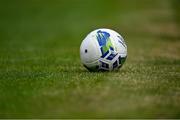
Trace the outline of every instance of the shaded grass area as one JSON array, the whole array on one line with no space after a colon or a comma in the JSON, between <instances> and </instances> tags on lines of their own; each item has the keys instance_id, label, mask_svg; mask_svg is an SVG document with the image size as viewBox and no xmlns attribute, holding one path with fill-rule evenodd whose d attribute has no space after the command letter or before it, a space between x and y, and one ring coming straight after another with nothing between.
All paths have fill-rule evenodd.
<instances>
[{"instance_id":1,"label":"shaded grass area","mask_svg":"<svg viewBox=\"0 0 180 120\"><path fill-rule=\"evenodd\" d=\"M164 0L144 0L140 1L132 0L111 1L95 0L88 1L72 0L38 1L33 0L23 1L24 0L8 1L0 1L0 96L0 118L179 118L180 106L180 68L180 60L179 21L179 10L178 1ZM88 32L99 27L104 27L113 29L122 34L127 42L128 48L128 58L122 69L116 72L94 73L89 72L81 65L79 57L79 47L81 42Z\"/></svg>"}]
</instances>

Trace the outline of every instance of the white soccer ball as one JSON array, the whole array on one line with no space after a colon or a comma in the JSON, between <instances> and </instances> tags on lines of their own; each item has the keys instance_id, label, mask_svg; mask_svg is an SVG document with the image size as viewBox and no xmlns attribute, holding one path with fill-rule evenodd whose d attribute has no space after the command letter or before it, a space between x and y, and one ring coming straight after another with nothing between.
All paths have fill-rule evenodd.
<instances>
[{"instance_id":1,"label":"white soccer ball","mask_svg":"<svg viewBox=\"0 0 180 120\"><path fill-rule=\"evenodd\" d=\"M82 42L80 48L80 56L82 64L90 71L110 71L119 69L124 63L126 59L127 55L127 47L123 38L121 35L114 31L109 29L97 29L88 34L84 40Z\"/></svg>"}]
</instances>

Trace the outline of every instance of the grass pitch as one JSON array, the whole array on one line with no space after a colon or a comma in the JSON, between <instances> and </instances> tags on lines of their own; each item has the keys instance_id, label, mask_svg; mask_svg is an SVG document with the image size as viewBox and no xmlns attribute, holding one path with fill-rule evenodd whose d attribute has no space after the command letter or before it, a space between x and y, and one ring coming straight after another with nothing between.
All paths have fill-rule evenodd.
<instances>
[{"instance_id":1,"label":"grass pitch","mask_svg":"<svg viewBox=\"0 0 180 120\"><path fill-rule=\"evenodd\" d=\"M56 0L50 1L46 0L1 0L0 3L0 118L180 118L180 36L179 32L180 18L179 14L180 10L178 0L118 0ZM88 33L93 30L101 27L113 29L118 32L124 37L128 47L128 58L122 69L117 72L103 73L93 73L89 72L81 65L79 55L79 47L81 42Z\"/></svg>"}]
</instances>

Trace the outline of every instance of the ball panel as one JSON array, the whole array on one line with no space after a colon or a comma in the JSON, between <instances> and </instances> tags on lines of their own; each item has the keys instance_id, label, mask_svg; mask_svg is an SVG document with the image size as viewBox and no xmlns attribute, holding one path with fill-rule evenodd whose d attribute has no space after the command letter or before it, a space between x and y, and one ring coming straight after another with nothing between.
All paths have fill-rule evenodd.
<instances>
[{"instance_id":1,"label":"ball panel","mask_svg":"<svg viewBox=\"0 0 180 120\"><path fill-rule=\"evenodd\" d=\"M80 48L80 52L81 60L84 64L86 63L90 63L95 61L98 60L101 55L101 53L99 49L97 48L98 44L97 46L97 41L95 39L97 38L94 38L91 34L85 38L82 43Z\"/></svg>"}]
</instances>

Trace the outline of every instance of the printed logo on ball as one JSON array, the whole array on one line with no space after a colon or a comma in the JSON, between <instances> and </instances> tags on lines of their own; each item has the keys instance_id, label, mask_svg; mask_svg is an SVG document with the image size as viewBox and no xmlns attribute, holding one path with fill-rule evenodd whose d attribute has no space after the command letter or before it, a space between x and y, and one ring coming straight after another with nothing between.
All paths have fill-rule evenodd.
<instances>
[{"instance_id":1,"label":"printed logo on ball","mask_svg":"<svg viewBox=\"0 0 180 120\"><path fill-rule=\"evenodd\" d=\"M97 33L97 39L101 50L102 56L100 56L104 58L109 52L109 50L110 50L114 51L114 47L113 46L110 38L110 34L107 32L99 30Z\"/></svg>"}]
</instances>

